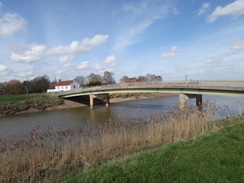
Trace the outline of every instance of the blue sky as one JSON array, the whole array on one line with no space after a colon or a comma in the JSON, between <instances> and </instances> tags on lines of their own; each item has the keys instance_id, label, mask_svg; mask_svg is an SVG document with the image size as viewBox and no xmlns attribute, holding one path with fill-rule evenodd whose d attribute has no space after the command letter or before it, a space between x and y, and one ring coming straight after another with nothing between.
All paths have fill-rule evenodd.
<instances>
[{"instance_id":1,"label":"blue sky","mask_svg":"<svg viewBox=\"0 0 244 183\"><path fill-rule=\"evenodd\" d=\"M73 79L77 76L93 73L102 75L104 71L112 71L117 81L124 75L131 77L143 75L148 73L162 76L164 80L184 80L186 74L188 79L199 80L244 80L244 0L217 0L213 1L197 0L124 0L119 1L113 0L68 0L24 0L18 1L0 0L0 82L16 79L23 81L32 79L37 76L48 75L51 81L55 78L64 80Z\"/></svg>"}]
</instances>

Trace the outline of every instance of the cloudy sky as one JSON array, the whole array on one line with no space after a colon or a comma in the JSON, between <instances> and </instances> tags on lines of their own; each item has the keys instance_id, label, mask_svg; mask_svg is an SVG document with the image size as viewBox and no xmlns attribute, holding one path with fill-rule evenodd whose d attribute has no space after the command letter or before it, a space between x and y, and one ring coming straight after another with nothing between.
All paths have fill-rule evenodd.
<instances>
[{"instance_id":1,"label":"cloudy sky","mask_svg":"<svg viewBox=\"0 0 244 183\"><path fill-rule=\"evenodd\" d=\"M0 0L0 82L16 79L23 81L32 79L37 76L48 75L50 79L59 78L63 80L72 79L80 75L87 75L92 72L102 75L105 70L115 72L115 77L118 81L122 76L126 75L130 77L144 75L148 73L160 75L166 80L184 80L187 74L188 79L201 80L244 80L244 0L216 0L212 1L198 0L104 0L21 0L17 1L9 0Z\"/></svg>"}]
</instances>

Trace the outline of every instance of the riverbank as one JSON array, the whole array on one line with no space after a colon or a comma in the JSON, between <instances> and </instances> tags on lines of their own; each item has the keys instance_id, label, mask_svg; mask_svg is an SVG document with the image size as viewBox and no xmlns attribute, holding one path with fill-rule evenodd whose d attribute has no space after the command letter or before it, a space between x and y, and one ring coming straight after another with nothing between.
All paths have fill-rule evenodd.
<instances>
[{"instance_id":1,"label":"riverbank","mask_svg":"<svg viewBox=\"0 0 244 183\"><path fill-rule=\"evenodd\" d=\"M199 113L198 109L191 106L187 107L184 111L176 110L170 111L152 116L148 121L134 122L113 121L97 126L91 126L87 129L70 129L59 131L53 127L49 127L47 131L42 131L39 125L24 139L12 138L0 139L1 145L0 152L0 182L45 182L57 180L54 178L61 177L68 174L73 174L77 171L81 174L86 174L90 169L101 165L105 165L112 160L116 160L117 157L132 156L134 152L139 152L144 149L150 149L163 146L169 144L196 138L203 135L218 131L224 126L233 125L243 121L243 117L230 118L223 120L216 120L216 108L212 105L207 106L203 105L203 113Z\"/></svg>"},{"instance_id":2,"label":"riverbank","mask_svg":"<svg viewBox=\"0 0 244 183\"><path fill-rule=\"evenodd\" d=\"M51 110L55 110L62 109L79 107L86 106L86 105L79 102L76 102L68 100L61 99L55 96L52 96L44 94L31 94L27 95L16 95L4 96L0 96L0 117L2 116L19 114L36 112L40 111ZM140 100L154 98L173 96L176 94L149 93L125 93L123 94L111 94L110 97L110 103L116 103L130 101Z\"/></svg>"},{"instance_id":3,"label":"riverbank","mask_svg":"<svg viewBox=\"0 0 244 183\"><path fill-rule=\"evenodd\" d=\"M39 111L43 111L49 108L51 108L55 106L59 106L64 104L63 100L57 97L43 94L31 94L27 95L8 95L0 96L0 116L8 115L12 115L22 113L26 113Z\"/></svg>"},{"instance_id":4,"label":"riverbank","mask_svg":"<svg viewBox=\"0 0 244 183\"><path fill-rule=\"evenodd\" d=\"M137 182L244 182L244 161L243 157L244 147L244 118L237 117L236 120L241 122L231 126L226 126L220 130L205 136L199 137L195 140L189 140L185 142L181 142L160 147L153 148L148 150L144 150L121 157L108 162L102 165L95 164L86 166L85 168L73 171L72 174L62 177L50 182L63 182L67 183L86 182L118 182L122 183Z\"/></svg>"}]
</instances>

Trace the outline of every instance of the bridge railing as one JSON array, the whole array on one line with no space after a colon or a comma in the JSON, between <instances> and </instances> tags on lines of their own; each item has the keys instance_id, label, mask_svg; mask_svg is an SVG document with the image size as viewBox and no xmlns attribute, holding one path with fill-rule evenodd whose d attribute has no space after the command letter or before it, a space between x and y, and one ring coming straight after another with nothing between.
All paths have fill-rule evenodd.
<instances>
[{"instance_id":1,"label":"bridge railing","mask_svg":"<svg viewBox=\"0 0 244 183\"><path fill-rule=\"evenodd\" d=\"M80 92L91 91L105 89L113 89L132 88L141 88L154 87L152 88L159 87L178 87L176 88L183 87L206 87L225 88L229 88L227 87L236 88L234 87L244 88L244 82L242 81L238 82L240 81L163 81L161 82L139 82L129 83L113 84L103 85L97 86L85 87L77 89L70 91L65 91L55 92L56 95Z\"/></svg>"},{"instance_id":2,"label":"bridge railing","mask_svg":"<svg viewBox=\"0 0 244 183\"><path fill-rule=\"evenodd\" d=\"M244 82L226 82L222 81L224 82L214 81L202 81L204 82L200 82L200 86L206 86L221 87L244 87Z\"/></svg>"}]
</instances>

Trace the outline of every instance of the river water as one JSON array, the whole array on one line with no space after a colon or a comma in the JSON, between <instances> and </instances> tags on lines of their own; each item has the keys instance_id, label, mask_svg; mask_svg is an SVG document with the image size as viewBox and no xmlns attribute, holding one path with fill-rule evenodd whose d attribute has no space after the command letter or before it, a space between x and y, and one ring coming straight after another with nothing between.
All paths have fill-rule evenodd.
<instances>
[{"instance_id":1,"label":"river water","mask_svg":"<svg viewBox=\"0 0 244 183\"><path fill-rule=\"evenodd\" d=\"M12 116L0 117L0 137L7 137L13 135L19 137L25 136L37 125L39 125L43 131L47 130L49 126L54 126L54 128L58 130L86 128L90 125L99 124L105 123L110 120L117 120L121 119L124 121L135 121L147 118L149 116L152 114L156 114L167 111L179 105L179 101L178 96L170 96L172 97L167 97L148 99L118 103L110 104L112 105L108 108L104 106L97 106L92 110L88 107L82 107L65 109L39 112L22 114L14 115ZM244 98L235 97L231 97L215 96L203 95L203 102L209 101L213 102L220 107L219 112L219 116L222 118L226 117L227 113L229 113L230 116L234 116L242 113L244 102ZM187 100L187 105L191 104L195 105L195 99ZM227 112L224 109L227 104L230 112Z\"/></svg>"}]
</instances>

